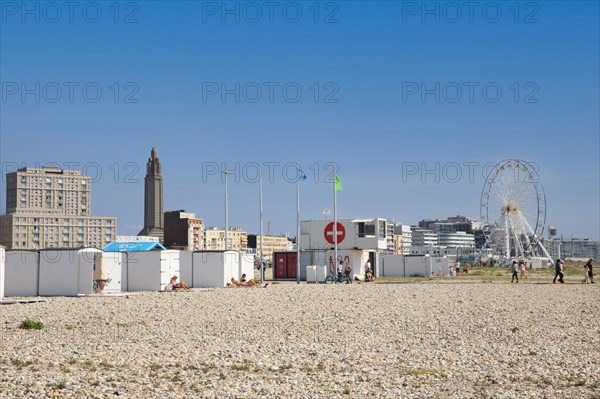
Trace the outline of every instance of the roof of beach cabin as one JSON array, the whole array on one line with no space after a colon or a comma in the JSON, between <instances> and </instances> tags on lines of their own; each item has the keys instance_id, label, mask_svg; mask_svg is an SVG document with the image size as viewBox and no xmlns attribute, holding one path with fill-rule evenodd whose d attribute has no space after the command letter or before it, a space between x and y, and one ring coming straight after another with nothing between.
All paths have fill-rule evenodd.
<instances>
[{"instance_id":1,"label":"roof of beach cabin","mask_svg":"<svg viewBox=\"0 0 600 399\"><path fill-rule=\"evenodd\" d=\"M142 251L163 250L167 250L164 246L158 242L112 242L103 248L103 251L108 252L133 252Z\"/></svg>"}]
</instances>

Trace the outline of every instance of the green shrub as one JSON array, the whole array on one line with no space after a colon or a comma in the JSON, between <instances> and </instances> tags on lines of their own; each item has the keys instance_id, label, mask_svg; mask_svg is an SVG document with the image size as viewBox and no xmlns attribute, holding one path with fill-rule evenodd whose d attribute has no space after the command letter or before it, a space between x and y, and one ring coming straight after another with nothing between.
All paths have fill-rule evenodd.
<instances>
[{"instance_id":1,"label":"green shrub","mask_svg":"<svg viewBox=\"0 0 600 399\"><path fill-rule=\"evenodd\" d=\"M33 330L40 330L44 328L44 326L43 322L38 322L28 319L27 319L22 322L19 326L20 329Z\"/></svg>"}]
</instances>

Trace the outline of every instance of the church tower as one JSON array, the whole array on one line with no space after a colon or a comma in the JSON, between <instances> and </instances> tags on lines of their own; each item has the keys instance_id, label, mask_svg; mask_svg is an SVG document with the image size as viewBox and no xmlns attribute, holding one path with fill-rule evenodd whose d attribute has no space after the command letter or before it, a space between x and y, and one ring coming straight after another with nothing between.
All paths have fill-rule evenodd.
<instances>
[{"instance_id":1,"label":"church tower","mask_svg":"<svg viewBox=\"0 0 600 399\"><path fill-rule=\"evenodd\" d=\"M147 236L158 237L162 243L164 236L163 192L163 180L160 161L157 155L156 149L153 147L149 158L147 164L145 180L144 207L144 228L140 231L139 236Z\"/></svg>"}]
</instances>

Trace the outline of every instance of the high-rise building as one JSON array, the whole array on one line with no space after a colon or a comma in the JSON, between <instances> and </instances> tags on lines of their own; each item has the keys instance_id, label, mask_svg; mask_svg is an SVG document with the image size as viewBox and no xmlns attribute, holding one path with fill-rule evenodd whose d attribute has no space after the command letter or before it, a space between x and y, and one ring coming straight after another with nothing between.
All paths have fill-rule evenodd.
<instances>
[{"instance_id":1,"label":"high-rise building","mask_svg":"<svg viewBox=\"0 0 600 399\"><path fill-rule=\"evenodd\" d=\"M187 212L184 210L168 211L164 213L164 244L167 248L185 250L203 250L203 238L204 224L202 219L197 219L194 213Z\"/></svg>"},{"instance_id":2,"label":"high-rise building","mask_svg":"<svg viewBox=\"0 0 600 399\"><path fill-rule=\"evenodd\" d=\"M145 180L144 203L144 227L138 235L143 236L147 236L158 237L161 242L164 238L163 199L163 179L160 161L157 155L156 149L153 146L150 157L147 162L147 166Z\"/></svg>"},{"instance_id":3,"label":"high-rise building","mask_svg":"<svg viewBox=\"0 0 600 399\"><path fill-rule=\"evenodd\" d=\"M0 216L0 244L10 249L30 249L57 248L102 247L115 240L117 225L115 217L105 217L91 216L91 177L82 175L79 170L62 170L56 167L45 166L41 168L22 168L6 175L6 194L7 214Z\"/></svg>"}]
</instances>

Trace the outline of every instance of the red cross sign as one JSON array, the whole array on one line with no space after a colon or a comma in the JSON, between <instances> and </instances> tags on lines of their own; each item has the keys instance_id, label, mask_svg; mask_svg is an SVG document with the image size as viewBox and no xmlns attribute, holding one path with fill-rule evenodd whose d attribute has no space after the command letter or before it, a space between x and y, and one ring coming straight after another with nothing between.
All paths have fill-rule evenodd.
<instances>
[{"instance_id":1,"label":"red cross sign","mask_svg":"<svg viewBox=\"0 0 600 399\"><path fill-rule=\"evenodd\" d=\"M324 232L324 236L327 242L331 244L334 244L334 222L331 222L325 227ZM340 223L338 221L336 230L337 236L337 244L341 243L344 239L346 234L344 226Z\"/></svg>"}]
</instances>

